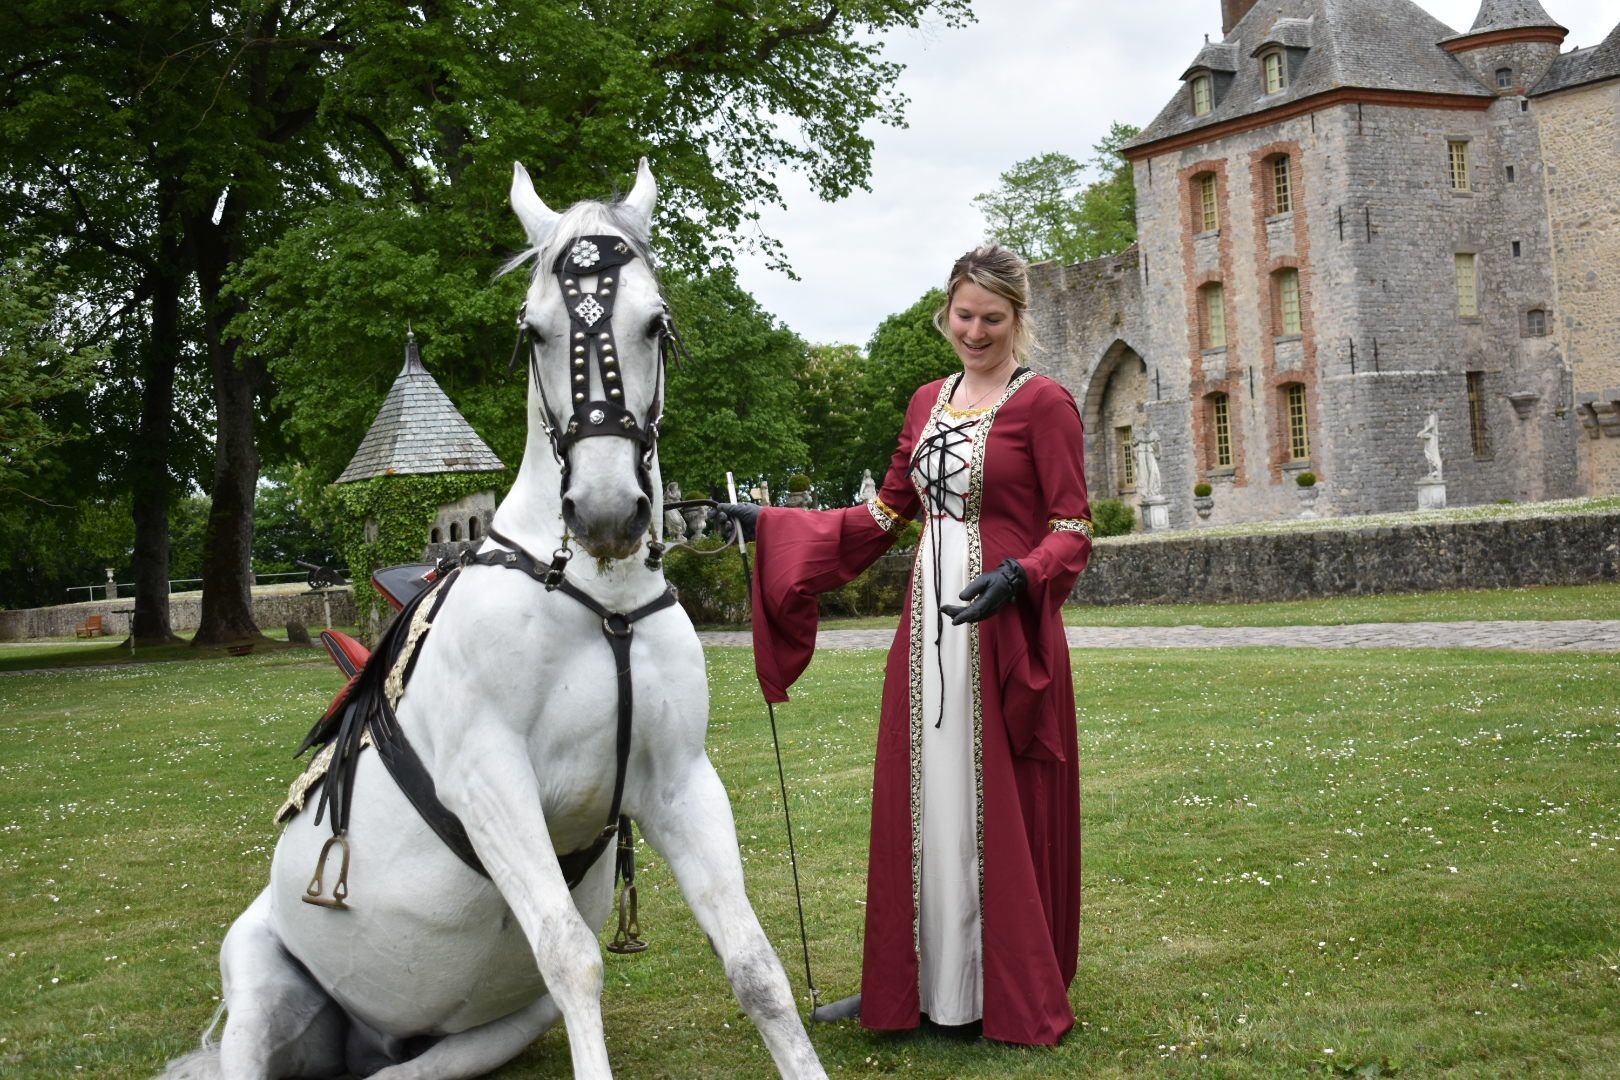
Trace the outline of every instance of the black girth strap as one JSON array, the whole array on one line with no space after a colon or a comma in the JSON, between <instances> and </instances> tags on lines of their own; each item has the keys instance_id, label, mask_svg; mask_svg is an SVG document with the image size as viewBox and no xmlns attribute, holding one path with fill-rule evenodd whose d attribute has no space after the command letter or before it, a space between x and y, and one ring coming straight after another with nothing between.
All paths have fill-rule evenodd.
<instances>
[{"instance_id":1,"label":"black girth strap","mask_svg":"<svg viewBox=\"0 0 1620 1080\"><path fill-rule=\"evenodd\" d=\"M549 590L561 591L599 617L604 635L614 655L618 695L615 780L612 801L605 826L590 846L558 857L571 889L606 850L621 826L621 808L632 736L633 692L630 657L634 624L647 616L677 604L676 592L669 586L660 596L628 613L610 611L563 576L556 560L549 564L542 564L520 545L490 527L488 538L510 550L477 553L466 560L472 563L520 570L542 583Z\"/></svg>"}]
</instances>

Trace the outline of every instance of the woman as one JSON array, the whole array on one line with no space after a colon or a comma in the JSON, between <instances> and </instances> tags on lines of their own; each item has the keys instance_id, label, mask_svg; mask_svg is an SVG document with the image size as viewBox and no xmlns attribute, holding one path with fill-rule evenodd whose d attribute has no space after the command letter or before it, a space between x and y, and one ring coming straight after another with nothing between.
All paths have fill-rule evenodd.
<instances>
[{"instance_id":1,"label":"woman","mask_svg":"<svg viewBox=\"0 0 1620 1080\"><path fill-rule=\"evenodd\" d=\"M1060 609L1090 553L1091 526L1083 472L1081 420L1072 398L1059 384L1021 365L1029 346L1026 267L1011 250L991 245L967 253L952 268L945 307L934 318L961 360L962 372L921 387L910 401L899 443L876 500L861 506L822 513L730 506L721 510L757 532L753 622L757 672L768 699L779 702L812 658L820 592L844 585L883 553L906 522L920 516L924 525L900 627L888 660L875 766L861 1010L865 1027L886 1030L981 1022L984 1037L1012 1043L1053 1046L1074 1023L1066 991L1076 969L1080 898L1079 782L1073 690Z\"/></svg>"}]
</instances>

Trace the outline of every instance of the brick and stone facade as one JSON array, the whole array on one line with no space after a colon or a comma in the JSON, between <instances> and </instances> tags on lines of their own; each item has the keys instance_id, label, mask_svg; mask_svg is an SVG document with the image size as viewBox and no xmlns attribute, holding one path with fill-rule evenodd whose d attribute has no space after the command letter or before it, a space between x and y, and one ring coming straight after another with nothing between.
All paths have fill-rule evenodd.
<instances>
[{"instance_id":1,"label":"brick and stone facade","mask_svg":"<svg viewBox=\"0 0 1620 1080\"><path fill-rule=\"evenodd\" d=\"M1139 247L1125 254L1074 267L1035 266L1032 309L1053 369L1086 404L1088 475L1095 495L1132 497L1114 461L1121 416L1155 431L1173 527L1195 524L1193 485L1207 480L1215 491L1210 524L1297 516L1304 506L1295 477L1308 469L1319 477L1314 513L1360 513L1417 508L1416 487L1428 471L1418 436L1429 413L1438 414L1450 504L1538 500L1620 489L1620 42L1560 55L1563 32L1533 0L1486 0L1472 29L1459 35L1406 0L1284 0L1265 6L1224 3L1227 38L1198 52L1182 90L1129 148L1137 193ZM1204 75L1215 88L1211 109L1196 115L1191 83ZM1266 93L1266 55L1276 54L1285 85ZM1134 289L1118 275L1134 265Z\"/></svg>"}]
</instances>

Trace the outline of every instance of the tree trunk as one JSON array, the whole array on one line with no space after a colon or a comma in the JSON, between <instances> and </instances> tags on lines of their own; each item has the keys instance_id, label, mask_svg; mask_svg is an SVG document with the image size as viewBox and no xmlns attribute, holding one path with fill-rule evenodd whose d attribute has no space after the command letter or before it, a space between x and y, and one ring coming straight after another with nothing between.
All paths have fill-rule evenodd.
<instances>
[{"instance_id":1,"label":"tree trunk","mask_svg":"<svg viewBox=\"0 0 1620 1080\"><path fill-rule=\"evenodd\" d=\"M170 536L169 523L172 489L169 472L174 405L174 381L181 348L179 324L181 273L176 243L166 238L161 246L160 262L152 274L152 309L150 333L142 360L141 414L139 436L132 450L130 479L135 527L133 561L136 594L130 632L138 644L160 644L178 640L172 631L169 600Z\"/></svg>"},{"instance_id":2,"label":"tree trunk","mask_svg":"<svg viewBox=\"0 0 1620 1080\"><path fill-rule=\"evenodd\" d=\"M256 398L266 378L262 361L241 355L238 341L227 334L227 326L235 314L234 305L222 300L220 292L230 260L224 238L231 233L233 216L228 205L218 226L208 219L194 220L187 230L197 270L206 341L212 374L216 422L215 462L210 492L212 503L204 537L201 615L193 645L216 645L262 636L253 615L251 592L254 580L252 561L254 499L259 472L259 457L255 438Z\"/></svg>"}]
</instances>

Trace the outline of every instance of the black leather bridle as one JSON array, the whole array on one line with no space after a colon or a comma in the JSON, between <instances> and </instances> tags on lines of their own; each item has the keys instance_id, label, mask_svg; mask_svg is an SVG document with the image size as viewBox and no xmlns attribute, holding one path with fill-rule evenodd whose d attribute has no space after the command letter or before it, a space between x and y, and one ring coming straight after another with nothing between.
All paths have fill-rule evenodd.
<instances>
[{"instance_id":1,"label":"black leather bridle","mask_svg":"<svg viewBox=\"0 0 1620 1080\"><path fill-rule=\"evenodd\" d=\"M653 498L651 468L663 415L665 375L669 361L686 354L666 300L659 319L658 361L654 394L644 417L638 417L626 406L626 394L613 322L615 302L620 291L622 268L637 257L634 247L622 236L603 234L576 237L557 257L552 268L568 312L569 404L565 420L547 395L540 371L541 346L528 323L526 307L518 316L519 332L512 363L514 369L527 344L530 372L541 398L540 421L562 470L561 493L566 495L571 473L570 451L581 439L607 436L631 439L638 447L637 476L644 493ZM580 282L594 275L595 291L587 291ZM593 386L602 393L593 397Z\"/></svg>"}]
</instances>

